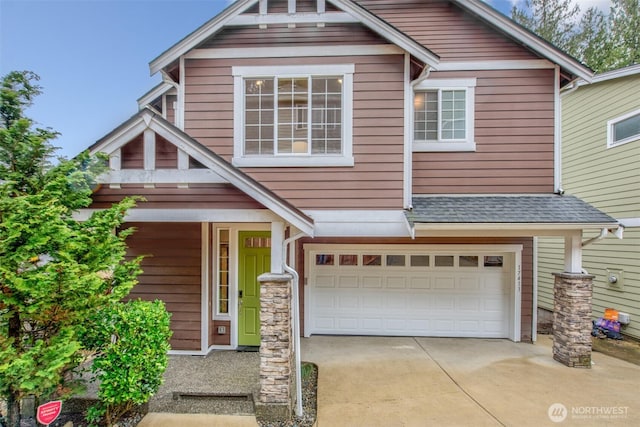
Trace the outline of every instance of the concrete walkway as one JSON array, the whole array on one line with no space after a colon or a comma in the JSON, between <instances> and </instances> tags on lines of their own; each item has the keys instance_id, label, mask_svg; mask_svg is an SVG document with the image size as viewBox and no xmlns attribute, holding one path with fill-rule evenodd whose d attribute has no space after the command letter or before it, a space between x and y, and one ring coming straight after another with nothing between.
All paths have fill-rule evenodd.
<instances>
[{"instance_id":1,"label":"concrete walkway","mask_svg":"<svg viewBox=\"0 0 640 427\"><path fill-rule=\"evenodd\" d=\"M318 427L335 426L534 426L557 425L598 426L640 426L640 401L637 392L640 381L640 367L599 353L593 353L593 369L569 369L551 358L551 338L542 336L537 344L514 343L506 340L382 337L318 337L303 339L303 359L317 363L319 368L318 403Z\"/></svg>"}]
</instances>

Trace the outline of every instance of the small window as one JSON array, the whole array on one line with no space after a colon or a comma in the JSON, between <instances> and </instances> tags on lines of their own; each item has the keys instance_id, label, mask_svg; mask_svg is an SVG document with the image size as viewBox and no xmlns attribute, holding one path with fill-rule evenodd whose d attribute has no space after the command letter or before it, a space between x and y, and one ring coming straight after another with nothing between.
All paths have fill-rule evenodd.
<instances>
[{"instance_id":1,"label":"small window","mask_svg":"<svg viewBox=\"0 0 640 427\"><path fill-rule=\"evenodd\" d=\"M478 256L460 256L459 259L459 266L462 267L478 267Z\"/></svg>"},{"instance_id":2,"label":"small window","mask_svg":"<svg viewBox=\"0 0 640 427\"><path fill-rule=\"evenodd\" d=\"M358 255L340 255L339 258L339 262L340 266L357 266L358 264Z\"/></svg>"},{"instance_id":3,"label":"small window","mask_svg":"<svg viewBox=\"0 0 640 427\"><path fill-rule=\"evenodd\" d=\"M454 265L454 256L442 256L436 255L435 258L434 263L435 267L453 267Z\"/></svg>"},{"instance_id":4,"label":"small window","mask_svg":"<svg viewBox=\"0 0 640 427\"><path fill-rule=\"evenodd\" d=\"M382 264L382 256L380 255L363 255L363 266L381 266Z\"/></svg>"},{"instance_id":5,"label":"small window","mask_svg":"<svg viewBox=\"0 0 640 427\"><path fill-rule=\"evenodd\" d=\"M334 255L324 254L320 254L316 255L316 265L319 266L327 266L334 265Z\"/></svg>"},{"instance_id":6,"label":"small window","mask_svg":"<svg viewBox=\"0 0 640 427\"><path fill-rule=\"evenodd\" d=\"M405 266L405 255L387 255L386 258L386 265L395 267L400 266Z\"/></svg>"},{"instance_id":7,"label":"small window","mask_svg":"<svg viewBox=\"0 0 640 427\"><path fill-rule=\"evenodd\" d=\"M229 314L229 262L229 229L220 229L218 232L218 258L217 262L218 266L217 285L218 300L216 314L223 315Z\"/></svg>"},{"instance_id":8,"label":"small window","mask_svg":"<svg viewBox=\"0 0 640 427\"><path fill-rule=\"evenodd\" d=\"M607 147L610 148L640 139L640 109L615 119L608 121L608 125L607 134L608 138L607 143Z\"/></svg>"},{"instance_id":9,"label":"small window","mask_svg":"<svg viewBox=\"0 0 640 427\"><path fill-rule=\"evenodd\" d=\"M484 267L503 267L503 256L484 256Z\"/></svg>"},{"instance_id":10,"label":"small window","mask_svg":"<svg viewBox=\"0 0 640 427\"><path fill-rule=\"evenodd\" d=\"M475 151L474 132L474 88L476 84L476 79L426 79L417 86L414 95L414 151Z\"/></svg>"},{"instance_id":11,"label":"small window","mask_svg":"<svg viewBox=\"0 0 640 427\"><path fill-rule=\"evenodd\" d=\"M430 260L428 255L412 255L410 261L412 267L428 267L430 264Z\"/></svg>"}]
</instances>

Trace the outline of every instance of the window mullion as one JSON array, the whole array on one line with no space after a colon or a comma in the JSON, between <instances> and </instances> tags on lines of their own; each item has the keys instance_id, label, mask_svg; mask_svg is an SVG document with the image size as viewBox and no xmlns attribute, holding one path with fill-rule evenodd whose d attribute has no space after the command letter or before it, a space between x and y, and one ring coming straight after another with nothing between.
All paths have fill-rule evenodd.
<instances>
[{"instance_id":1,"label":"window mullion","mask_svg":"<svg viewBox=\"0 0 640 427\"><path fill-rule=\"evenodd\" d=\"M438 89L437 92L437 116L436 120L437 126L437 139L438 141L442 141L442 126L443 128L442 119L442 89Z\"/></svg>"},{"instance_id":2,"label":"window mullion","mask_svg":"<svg viewBox=\"0 0 640 427\"><path fill-rule=\"evenodd\" d=\"M307 113L307 155L310 155L311 152L312 138L313 114L312 95L313 94L312 87L313 84L311 76L308 76Z\"/></svg>"},{"instance_id":3,"label":"window mullion","mask_svg":"<svg viewBox=\"0 0 640 427\"><path fill-rule=\"evenodd\" d=\"M273 100L273 123L274 121L273 130L273 134L274 142L273 140L274 148L274 155L278 155L279 153L278 129L279 125L278 121L279 115L279 95L278 91L279 87L279 77L274 77Z\"/></svg>"}]
</instances>

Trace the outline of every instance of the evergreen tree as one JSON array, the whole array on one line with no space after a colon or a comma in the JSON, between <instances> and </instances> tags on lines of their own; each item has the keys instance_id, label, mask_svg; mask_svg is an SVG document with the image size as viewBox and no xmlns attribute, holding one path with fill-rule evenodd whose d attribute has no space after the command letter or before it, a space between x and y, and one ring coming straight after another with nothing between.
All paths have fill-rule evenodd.
<instances>
[{"instance_id":1,"label":"evergreen tree","mask_svg":"<svg viewBox=\"0 0 640 427\"><path fill-rule=\"evenodd\" d=\"M72 160L60 159L55 166L50 161L55 149L50 143L57 135L55 131L35 127L33 121L24 115L25 110L39 93L38 76L30 72L12 72L0 79L0 397L8 403L8 427L20 426L20 400L29 394L41 398L65 393L67 373L81 362L83 354L79 336L85 319L98 308L125 297L133 286L140 271L138 259L125 261L125 239L129 232L113 233L123 222L126 211L134 202L128 199L81 222L74 220L73 212L91 204L92 184L97 174L105 170L105 159L95 159L85 153Z\"/></svg>"}]
</instances>

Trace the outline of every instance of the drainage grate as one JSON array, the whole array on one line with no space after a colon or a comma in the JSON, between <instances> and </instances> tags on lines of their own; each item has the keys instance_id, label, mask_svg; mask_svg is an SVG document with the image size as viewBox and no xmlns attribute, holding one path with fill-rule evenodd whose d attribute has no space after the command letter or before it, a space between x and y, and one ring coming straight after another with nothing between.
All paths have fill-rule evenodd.
<instances>
[{"instance_id":1,"label":"drainage grate","mask_svg":"<svg viewBox=\"0 0 640 427\"><path fill-rule=\"evenodd\" d=\"M206 400L213 401L236 402L253 402L253 398L252 394L244 394L222 393L202 393L180 392L173 392L173 400Z\"/></svg>"}]
</instances>

